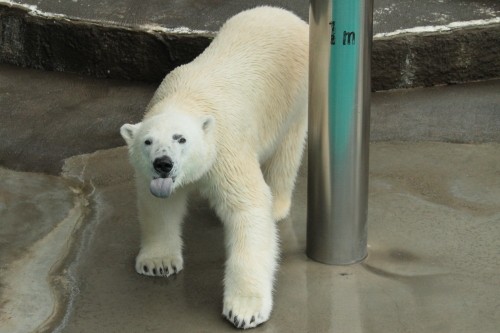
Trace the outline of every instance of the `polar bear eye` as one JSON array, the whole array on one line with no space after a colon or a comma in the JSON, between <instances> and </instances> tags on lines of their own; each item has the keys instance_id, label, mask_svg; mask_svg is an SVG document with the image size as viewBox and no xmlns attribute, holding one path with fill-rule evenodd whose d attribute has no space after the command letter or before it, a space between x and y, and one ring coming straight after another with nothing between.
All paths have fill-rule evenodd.
<instances>
[{"instance_id":1,"label":"polar bear eye","mask_svg":"<svg viewBox=\"0 0 500 333\"><path fill-rule=\"evenodd\" d=\"M183 144L187 141L186 140L182 135L178 134L174 134L172 138L172 139L177 141L181 144Z\"/></svg>"},{"instance_id":2,"label":"polar bear eye","mask_svg":"<svg viewBox=\"0 0 500 333\"><path fill-rule=\"evenodd\" d=\"M149 140L146 140L144 141L145 145L151 145L152 143L152 141L148 139Z\"/></svg>"}]
</instances>

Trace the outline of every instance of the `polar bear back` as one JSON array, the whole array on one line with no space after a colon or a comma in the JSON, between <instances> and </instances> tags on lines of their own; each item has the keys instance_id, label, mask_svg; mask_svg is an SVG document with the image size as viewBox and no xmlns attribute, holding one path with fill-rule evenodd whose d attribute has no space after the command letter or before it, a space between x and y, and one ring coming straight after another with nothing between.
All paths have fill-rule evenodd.
<instances>
[{"instance_id":1,"label":"polar bear back","mask_svg":"<svg viewBox=\"0 0 500 333\"><path fill-rule=\"evenodd\" d=\"M265 159L279 143L280 140L295 122L304 122L307 116L308 31L308 25L294 14L285 10L271 7L258 7L240 13L228 20L208 48L191 63L178 67L167 76L157 91L148 108L150 114L155 113L154 106L179 96L184 102L188 96L195 101L191 106L187 106L190 112L213 115L216 119L219 138L226 145L230 142L240 147L249 145L259 155L259 159Z\"/></svg>"}]
</instances>

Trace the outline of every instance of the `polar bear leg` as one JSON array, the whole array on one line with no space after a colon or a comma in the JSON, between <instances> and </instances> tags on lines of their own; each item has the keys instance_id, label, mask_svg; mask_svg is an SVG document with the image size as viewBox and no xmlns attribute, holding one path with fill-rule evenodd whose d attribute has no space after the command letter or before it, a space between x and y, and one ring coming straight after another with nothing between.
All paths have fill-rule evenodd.
<instances>
[{"instance_id":1,"label":"polar bear leg","mask_svg":"<svg viewBox=\"0 0 500 333\"><path fill-rule=\"evenodd\" d=\"M292 125L288 133L272 157L264 164L263 169L265 178L271 189L273 196L273 218L276 222L287 217L290 211L292 195L297 175L301 162L304 148L304 144L307 132L307 118Z\"/></svg>"},{"instance_id":2,"label":"polar bear leg","mask_svg":"<svg viewBox=\"0 0 500 333\"><path fill-rule=\"evenodd\" d=\"M272 291L277 262L278 250L277 229L271 215L272 199L270 190L263 178L258 162L256 160L244 163L241 168L234 169L243 171L241 175L231 175L230 183L237 184L238 188L229 189L226 193L224 207L218 207L218 212L224 224L227 252L227 258L224 282L223 316L237 327L242 328L249 328L254 327L268 320L273 306Z\"/></svg>"},{"instance_id":3,"label":"polar bear leg","mask_svg":"<svg viewBox=\"0 0 500 333\"><path fill-rule=\"evenodd\" d=\"M175 193L167 199L156 198L149 192L149 188L147 184L138 184L138 208L141 233L141 248L136 260L135 268L138 273L150 276L169 276L178 272L183 268L181 229L182 221L186 211L187 201L187 191L179 191Z\"/></svg>"}]
</instances>

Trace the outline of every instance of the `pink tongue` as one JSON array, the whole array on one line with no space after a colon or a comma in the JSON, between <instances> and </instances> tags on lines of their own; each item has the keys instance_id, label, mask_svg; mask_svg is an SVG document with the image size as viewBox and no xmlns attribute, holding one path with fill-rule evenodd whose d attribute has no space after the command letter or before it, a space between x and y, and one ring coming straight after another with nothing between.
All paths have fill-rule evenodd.
<instances>
[{"instance_id":1,"label":"pink tongue","mask_svg":"<svg viewBox=\"0 0 500 333\"><path fill-rule=\"evenodd\" d=\"M150 190L153 195L160 198L165 198L171 195L172 189L173 179L171 178L156 178L158 179L153 179L150 184Z\"/></svg>"}]
</instances>

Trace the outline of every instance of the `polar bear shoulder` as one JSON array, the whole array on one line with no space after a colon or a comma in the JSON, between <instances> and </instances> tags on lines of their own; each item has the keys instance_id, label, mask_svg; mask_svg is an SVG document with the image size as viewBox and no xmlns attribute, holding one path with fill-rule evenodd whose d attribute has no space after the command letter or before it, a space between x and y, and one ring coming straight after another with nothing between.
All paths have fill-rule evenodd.
<instances>
[{"instance_id":1,"label":"polar bear shoulder","mask_svg":"<svg viewBox=\"0 0 500 333\"><path fill-rule=\"evenodd\" d=\"M149 105L146 117L162 111L156 106L167 99L173 100L177 98L192 105L185 108L196 114L210 114L216 118L220 143L225 145L229 141L238 145L244 142L249 143L258 154L261 160L271 153L290 125L297 121L305 121L307 106L308 30L308 25L293 13L281 9L263 6L242 12L227 21L208 48L191 63L178 67L164 79Z\"/></svg>"}]
</instances>

